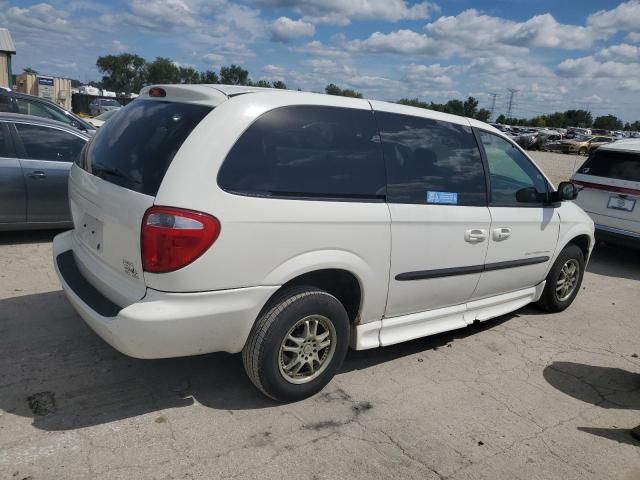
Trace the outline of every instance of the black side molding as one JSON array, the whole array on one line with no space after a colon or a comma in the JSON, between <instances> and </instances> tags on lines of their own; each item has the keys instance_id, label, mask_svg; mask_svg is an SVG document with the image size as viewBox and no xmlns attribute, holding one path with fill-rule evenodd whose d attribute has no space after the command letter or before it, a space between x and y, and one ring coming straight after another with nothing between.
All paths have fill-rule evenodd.
<instances>
[{"instance_id":1,"label":"black side molding","mask_svg":"<svg viewBox=\"0 0 640 480\"><path fill-rule=\"evenodd\" d=\"M114 317L120 312L121 308L106 297L90 284L82 274L78 268L72 250L69 250L57 255L56 260L59 271L64 280L78 297L97 313L104 317Z\"/></svg>"},{"instance_id":2,"label":"black side molding","mask_svg":"<svg viewBox=\"0 0 640 480\"><path fill-rule=\"evenodd\" d=\"M396 275L395 280L400 281L420 280L462 275L475 274L490 271L527 266L548 262L551 257L545 256L517 260L491 263L482 265L459 267L409 272L403 273Z\"/></svg>"}]
</instances>

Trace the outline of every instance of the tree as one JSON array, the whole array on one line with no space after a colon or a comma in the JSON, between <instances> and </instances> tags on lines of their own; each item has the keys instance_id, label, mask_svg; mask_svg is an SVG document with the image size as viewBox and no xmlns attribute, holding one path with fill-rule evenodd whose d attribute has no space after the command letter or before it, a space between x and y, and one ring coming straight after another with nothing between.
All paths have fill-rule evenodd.
<instances>
[{"instance_id":1,"label":"tree","mask_svg":"<svg viewBox=\"0 0 640 480\"><path fill-rule=\"evenodd\" d=\"M480 121L484 122L488 122L490 118L492 112L487 109L482 108L476 113L474 118L475 118Z\"/></svg>"},{"instance_id":2,"label":"tree","mask_svg":"<svg viewBox=\"0 0 640 480\"><path fill-rule=\"evenodd\" d=\"M34 69L30 67L27 67L23 69L23 71L24 73L33 75L37 75L40 73Z\"/></svg>"},{"instance_id":3,"label":"tree","mask_svg":"<svg viewBox=\"0 0 640 480\"><path fill-rule=\"evenodd\" d=\"M180 70L170 58L158 57L148 66L148 84L176 84L181 82Z\"/></svg>"},{"instance_id":4,"label":"tree","mask_svg":"<svg viewBox=\"0 0 640 480\"><path fill-rule=\"evenodd\" d=\"M218 76L216 72L209 70L206 71L201 73L200 76L201 83L210 84L216 84L220 83L219 77Z\"/></svg>"},{"instance_id":5,"label":"tree","mask_svg":"<svg viewBox=\"0 0 640 480\"><path fill-rule=\"evenodd\" d=\"M553 113L545 117L546 126L550 127L563 128L567 126L567 119L564 113L558 112Z\"/></svg>"},{"instance_id":6,"label":"tree","mask_svg":"<svg viewBox=\"0 0 640 480\"><path fill-rule=\"evenodd\" d=\"M253 82L253 86L257 87L268 88L272 88L271 82L264 80L261 79L254 83Z\"/></svg>"},{"instance_id":7,"label":"tree","mask_svg":"<svg viewBox=\"0 0 640 480\"><path fill-rule=\"evenodd\" d=\"M227 67L221 67L220 72L220 80L222 84L235 85L249 85L249 75L248 71L235 64L233 64Z\"/></svg>"},{"instance_id":8,"label":"tree","mask_svg":"<svg viewBox=\"0 0 640 480\"><path fill-rule=\"evenodd\" d=\"M449 100L445 105L445 112L456 115L465 116L465 104L459 100L455 99L453 100Z\"/></svg>"},{"instance_id":9,"label":"tree","mask_svg":"<svg viewBox=\"0 0 640 480\"><path fill-rule=\"evenodd\" d=\"M399 100L398 99L397 103L409 106L428 109L430 105L426 103L421 101L417 98L411 99L407 98L403 98Z\"/></svg>"},{"instance_id":10,"label":"tree","mask_svg":"<svg viewBox=\"0 0 640 480\"><path fill-rule=\"evenodd\" d=\"M277 81L273 81L273 88L278 89L287 89L287 88L286 84L283 81L279 80L275 80Z\"/></svg>"},{"instance_id":11,"label":"tree","mask_svg":"<svg viewBox=\"0 0 640 480\"><path fill-rule=\"evenodd\" d=\"M201 83L201 74L192 67L179 67L180 83L185 84L196 84Z\"/></svg>"},{"instance_id":12,"label":"tree","mask_svg":"<svg viewBox=\"0 0 640 480\"><path fill-rule=\"evenodd\" d=\"M610 115L601 116L596 118L593 124L593 127L598 129L613 130L618 130L622 129L623 125L622 121L613 115L609 114Z\"/></svg>"},{"instance_id":13,"label":"tree","mask_svg":"<svg viewBox=\"0 0 640 480\"><path fill-rule=\"evenodd\" d=\"M103 75L101 83L103 88L112 91L129 93L134 92L138 92L147 82L148 73L146 60L138 55L125 53L118 55L108 55L98 57L96 64L97 68Z\"/></svg>"},{"instance_id":14,"label":"tree","mask_svg":"<svg viewBox=\"0 0 640 480\"><path fill-rule=\"evenodd\" d=\"M342 96L356 98L363 98L362 93L356 91L351 89L342 89L336 85L332 83L325 88L325 92L330 95Z\"/></svg>"},{"instance_id":15,"label":"tree","mask_svg":"<svg viewBox=\"0 0 640 480\"><path fill-rule=\"evenodd\" d=\"M529 126L536 127L546 127L546 118L543 116L539 116L531 119L528 123Z\"/></svg>"},{"instance_id":16,"label":"tree","mask_svg":"<svg viewBox=\"0 0 640 480\"><path fill-rule=\"evenodd\" d=\"M475 118L477 111L478 102L475 98L470 96L463 104L463 115L467 117Z\"/></svg>"},{"instance_id":17,"label":"tree","mask_svg":"<svg viewBox=\"0 0 640 480\"><path fill-rule=\"evenodd\" d=\"M591 113L585 110L567 110L564 114L566 118L567 122L566 126L589 128L593 125L593 119Z\"/></svg>"}]
</instances>

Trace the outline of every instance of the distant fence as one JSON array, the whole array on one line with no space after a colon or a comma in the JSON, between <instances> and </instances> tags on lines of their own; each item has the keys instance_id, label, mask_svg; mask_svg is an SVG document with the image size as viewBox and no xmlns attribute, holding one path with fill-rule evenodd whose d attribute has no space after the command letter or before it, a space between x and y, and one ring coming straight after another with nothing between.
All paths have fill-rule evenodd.
<instances>
[{"instance_id":1,"label":"distant fence","mask_svg":"<svg viewBox=\"0 0 640 480\"><path fill-rule=\"evenodd\" d=\"M78 93L74 93L72 96L72 111L77 114L81 113L84 114L90 114L89 103L98 98L113 99L117 100L123 107L135 99L127 97L111 97L97 96Z\"/></svg>"}]
</instances>

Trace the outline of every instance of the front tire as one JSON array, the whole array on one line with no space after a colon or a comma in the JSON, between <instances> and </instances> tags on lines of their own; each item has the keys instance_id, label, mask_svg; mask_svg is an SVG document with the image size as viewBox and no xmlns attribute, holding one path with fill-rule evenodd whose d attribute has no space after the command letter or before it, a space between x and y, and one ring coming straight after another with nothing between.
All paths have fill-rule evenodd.
<instances>
[{"instance_id":1,"label":"front tire","mask_svg":"<svg viewBox=\"0 0 640 480\"><path fill-rule=\"evenodd\" d=\"M563 249L547 276L545 288L541 297L537 304L543 310L552 313L562 312L572 304L580 289L584 274L585 260L582 250L577 245L569 245Z\"/></svg>"},{"instance_id":2,"label":"front tire","mask_svg":"<svg viewBox=\"0 0 640 480\"><path fill-rule=\"evenodd\" d=\"M250 334L242 353L244 366L249 377L256 387L272 399L285 402L301 400L318 392L328 384L342 364L348 349L350 325L347 313L343 305L333 295L314 287L294 287L279 294L263 311L257 320Z\"/></svg>"},{"instance_id":3,"label":"front tire","mask_svg":"<svg viewBox=\"0 0 640 480\"><path fill-rule=\"evenodd\" d=\"M586 156L588 153L588 149L584 147L583 147L579 149L578 154L582 156Z\"/></svg>"}]
</instances>

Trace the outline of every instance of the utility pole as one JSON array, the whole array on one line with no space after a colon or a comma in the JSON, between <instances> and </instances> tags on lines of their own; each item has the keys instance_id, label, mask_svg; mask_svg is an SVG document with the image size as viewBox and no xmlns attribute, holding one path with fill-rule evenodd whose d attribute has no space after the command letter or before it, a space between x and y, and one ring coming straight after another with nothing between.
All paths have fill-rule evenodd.
<instances>
[{"instance_id":1,"label":"utility pole","mask_svg":"<svg viewBox=\"0 0 640 480\"><path fill-rule=\"evenodd\" d=\"M497 93L489 93L489 94L492 98L491 111L490 118L493 119L494 117L495 105L496 101Z\"/></svg>"},{"instance_id":2,"label":"utility pole","mask_svg":"<svg viewBox=\"0 0 640 480\"><path fill-rule=\"evenodd\" d=\"M510 98L509 102L508 109L507 117L511 118L511 114L512 110L514 96L519 90L511 88L507 90L510 92Z\"/></svg>"}]
</instances>

